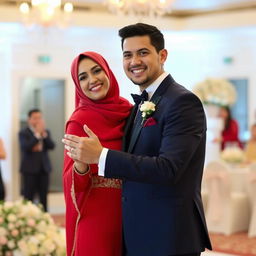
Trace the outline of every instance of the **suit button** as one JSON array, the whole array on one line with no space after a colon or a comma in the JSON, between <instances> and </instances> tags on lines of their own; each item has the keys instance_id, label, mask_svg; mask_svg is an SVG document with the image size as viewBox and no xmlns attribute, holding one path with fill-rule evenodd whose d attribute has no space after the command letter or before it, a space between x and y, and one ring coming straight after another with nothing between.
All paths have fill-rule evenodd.
<instances>
[{"instance_id":1,"label":"suit button","mask_svg":"<svg viewBox=\"0 0 256 256\"><path fill-rule=\"evenodd\" d=\"M124 202L128 199L126 197L122 196L122 202Z\"/></svg>"}]
</instances>

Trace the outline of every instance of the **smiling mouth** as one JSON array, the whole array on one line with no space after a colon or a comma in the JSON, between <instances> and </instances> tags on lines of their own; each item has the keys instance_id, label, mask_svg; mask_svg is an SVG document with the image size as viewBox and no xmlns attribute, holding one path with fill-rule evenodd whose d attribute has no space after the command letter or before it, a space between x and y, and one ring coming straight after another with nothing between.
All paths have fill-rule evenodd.
<instances>
[{"instance_id":1,"label":"smiling mouth","mask_svg":"<svg viewBox=\"0 0 256 256\"><path fill-rule=\"evenodd\" d=\"M97 84L99 85L96 85L91 88L90 87L90 91L94 92L99 90L102 86L102 84Z\"/></svg>"},{"instance_id":2,"label":"smiling mouth","mask_svg":"<svg viewBox=\"0 0 256 256\"><path fill-rule=\"evenodd\" d=\"M136 70L132 70L130 71L134 74L140 74L144 72L144 69L137 69Z\"/></svg>"}]
</instances>

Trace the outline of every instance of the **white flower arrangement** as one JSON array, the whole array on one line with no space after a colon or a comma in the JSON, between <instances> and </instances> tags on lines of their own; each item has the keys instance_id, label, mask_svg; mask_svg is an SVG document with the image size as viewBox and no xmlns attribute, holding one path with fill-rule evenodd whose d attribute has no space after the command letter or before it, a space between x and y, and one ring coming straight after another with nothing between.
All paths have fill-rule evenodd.
<instances>
[{"instance_id":1,"label":"white flower arrangement","mask_svg":"<svg viewBox=\"0 0 256 256\"><path fill-rule=\"evenodd\" d=\"M30 256L62 256L66 255L65 242L65 234L63 230L54 224L52 217L47 213L43 212L40 208L29 201L23 201L10 202L1 202L0 207L0 255L11 256L11 255Z\"/></svg>"},{"instance_id":2,"label":"white flower arrangement","mask_svg":"<svg viewBox=\"0 0 256 256\"><path fill-rule=\"evenodd\" d=\"M148 117L150 117L155 110L155 106L156 106L153 102L149 101L145 101L140 107L140 111L142 112L142 117L144 122Z\"/></svg>"},{"instance_id":3,"label":"white flower arrangement","mask_svg":"<svg viewBox=\"0 0 256 256\"><path fill-rule=\"evenodd\" d=\"M243 150L238 147L226 147L221 153L221 158L225 161L231 163L240 163L244 161L245 159L245 155L243 151Z\"/></svg>"},{"instance_id":4,"label":"white flower arrangement","mask_svg":"<svg viewBox=\"0 0 256 256\"><path fill-rule=\"evenodd\" d=\"M203 104L209 104L221 106L229 106L235 103L237 95L236 91L232 83L224 79L219 79L209 78L201 82L196 84L194 87L192 91L199 97Z\"/></svg>"}]
</instances>

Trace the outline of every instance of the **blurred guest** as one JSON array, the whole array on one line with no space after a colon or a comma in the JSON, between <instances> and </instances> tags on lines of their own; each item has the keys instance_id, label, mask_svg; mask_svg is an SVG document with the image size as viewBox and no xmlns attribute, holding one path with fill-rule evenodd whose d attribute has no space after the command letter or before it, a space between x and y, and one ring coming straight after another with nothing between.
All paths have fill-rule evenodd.
<instances>
[{"instance_id":1,"label":"blurred guest","mask_svg":"<svg viewBox=\"0 0 256 256\"><path fill-rule=\"evenodd\" d=\"M254 123L251 127L251 133L250 140L246 143L245 152L246 161L251 162L256 162L256 123Z\"/></svg>"},{"instance_id":2,"label":"blurred guest","mask_svg":"<svg viewBox=\"0 0 256 256\"><path fill-rule=\"evenodd\" d=\"M39 197L39 201L43 206L45 211L47 211L47 196L49 184L49 174L51 171L51 165L50 160L48 154L48 150L54 149L55 145L50 135L50 131L45 128L45 123L41 111L38 109L33 109L28 112L28 126L23 129L19 132L19 138L22 155L21 160L21 165L20 169L22 176L22 192L25 199L32 201L34 200L36 195L40 196Z\"/></svg>"},{"instance_id":3,"label":"blurred guest","mask_svg":"<svg viewBox=\"0 0 256 256\"><path fill-rule=\"evenodd\" d=\"M2 177L1 170L1 165L0 167L0 201L4 200L5 198L5 189ZM6 159L6 153L2 139L0 137L0 159Z\"/></svg>"},{"instance_id":4,"label":"blurred guest","mask_svg":"<svg viewBox=\"0 0 256 256\"><path fill-rule=\"evenodd\" d=\"M223 119L224 123L224 128L222 132L221 144L221 148L222 150L229 145L235 145L241 148L242 148L242 144L241 143L238 136L239 132L239 127L237 121L232 118L231 112L229 107L227 106L221 106L219 112L219 117Z\"/></svg>"}]
</instances>

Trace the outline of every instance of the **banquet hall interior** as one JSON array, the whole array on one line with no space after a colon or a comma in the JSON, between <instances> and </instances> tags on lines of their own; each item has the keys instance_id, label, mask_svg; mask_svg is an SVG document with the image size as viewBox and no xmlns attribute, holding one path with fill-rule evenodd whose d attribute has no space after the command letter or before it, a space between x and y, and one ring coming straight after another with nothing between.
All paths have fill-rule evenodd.
<instances>
[{"instance_id":1,"label":"banquet hall interior","mask_svg":"<svg viewBox=\"0 0 256 256\"><path fill-rule=\"evenodd\" d=\"M99 52L107 59L120 85L120 95L132 102L131 93L137 93L137 88L126 78L122 65L122 53L118 30L126 25L138 22L148 23L157 26L164 34L168 56L164 69L171 74L175 80L196 94L202 100L207 120L207 135L205 163L202 184L202 196L208 228L214 250L204 252L202 256L226 256L231 255L256 256L256 149L251 160L246 152L249 142L256 148L256 136L252 139L252 128L256 121L256 8L256 0L168 0L164 1L140 0L78 0L60 1L48 14L45 4L40 0L37 5L30 1L16 0L0 0L0 93L1 115L0 135L6 151L6 158L1 160L1 171L6 193L5 202L16 202L21 199L21 179L19 170L21 158L18 135L21 128L26 125L28 111L33 108L41 109L56 146L49 154L53 169L51 173L48 200L48 211L58 227L65 228L65 206L62 183L62 175L64 148L61 140L64 134L65 123L74 110L75 98L74 87L70 72L71 62L78 53L85 51ZM230 140L223 149L220 144L226 122L219 115L222 106L228 106L238 127L238 141Z\"/></svg>"}]
</instances>

